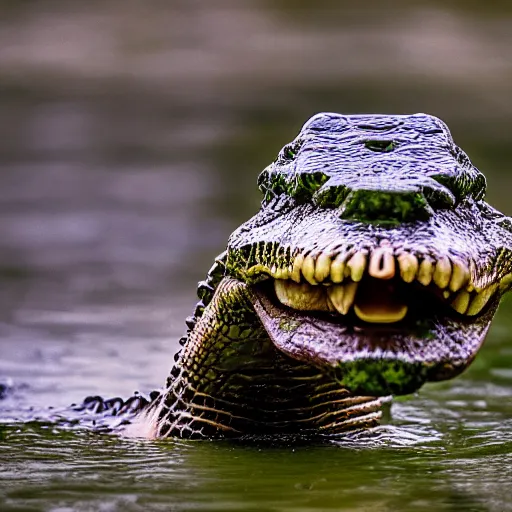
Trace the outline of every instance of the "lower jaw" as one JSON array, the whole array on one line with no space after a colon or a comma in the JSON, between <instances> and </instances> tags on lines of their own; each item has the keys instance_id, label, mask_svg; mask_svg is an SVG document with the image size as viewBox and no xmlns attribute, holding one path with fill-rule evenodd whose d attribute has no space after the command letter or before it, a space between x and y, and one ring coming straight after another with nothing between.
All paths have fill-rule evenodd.
<instances>
[{"instance_id":1,"label":"lower jaw","mask_svg":"<svg viewBox=\"0 0 512 512\"><path fill-rule=\"evenodd\" d=\"M410 318L399 323L386 325L355 323L345 318L325 315L311 315L282 306L262 287L251 287L255 310L276 347L289 356L322 368L353 394L380 396L409 394L419 389L425 382L450 379L458 375L471 363L484 340L492 318L499 302L490 303L483 314L470 320L434 314L425 319L412 321Z\"/></svg>"}]
</instances>

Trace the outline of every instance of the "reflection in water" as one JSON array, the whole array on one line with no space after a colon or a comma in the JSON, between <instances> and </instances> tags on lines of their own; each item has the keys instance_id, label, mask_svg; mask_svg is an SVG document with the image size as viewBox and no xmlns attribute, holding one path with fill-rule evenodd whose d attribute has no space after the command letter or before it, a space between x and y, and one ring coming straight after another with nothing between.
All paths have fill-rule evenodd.
<instances>
[{"instance_id":1,"label":"reflection in water","mask_svg":"<svg viewBox=\"0 0 512 512\"><path fill-rule=\"evenodd\" d=\"M137 389L144 393L163 384L195 297L195 282L202 278L234 227L254 212L259 200L255 177L308 116L319 110L354 112L430 112L447 120L455 137L489 179L489 201L510 215L511 108L510 91L512 19L506 1L486 5L469 2L395 2L373 9L350 2L322 0L316 7L301 1L180 1L158 7L108 0L102 3L8 2L1 8L0 27L0 190L0 384L0 422L0 508L167 510L330 510L512 510L510 455L512 447L512 353L506 301L491 331L487 345L470 370L456 381L426 387L418 396L397 400L385 425L374 432L317 445L286 444L281 446L141 441L93 432L90 417L73 426L54 421L66 406L91 394L127 396Z\"/></svg>"}]
</instances>

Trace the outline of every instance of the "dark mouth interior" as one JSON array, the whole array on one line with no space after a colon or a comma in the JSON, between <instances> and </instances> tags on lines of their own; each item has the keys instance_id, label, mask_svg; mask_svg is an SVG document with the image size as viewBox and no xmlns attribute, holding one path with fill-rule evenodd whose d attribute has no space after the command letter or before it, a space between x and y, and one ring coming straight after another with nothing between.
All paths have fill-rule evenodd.
<instances>
[{"instance_id":1,"label":"dark mouth interior","mask_svg":"<svg viewBox=\"0 0 512 512\"><path fill-rule=\"evenodd\" d=\"M365 276L359 284L354 303L381 303L388 302L403 303L407 305L407 312L404 318L396 322L389 323L369 322L363 320L356 315L353 306L344 316L336 311L302 311L308 317L321 319L347 328L356 332L364 330L366 332L386 332L390 334L426 327L429 319L443 317L455 319L461 322L472 322L471 318L460 314L453 310L443 297L441 290L434 286L425 287L418 283L406 284L399 278L386 281ZM292 307L285 305L277 298L273 279L268 279L256 286L267 296L276 307L296 311ZM483 314L489 305L481 312Z\"/></svg>"}]
</instances>

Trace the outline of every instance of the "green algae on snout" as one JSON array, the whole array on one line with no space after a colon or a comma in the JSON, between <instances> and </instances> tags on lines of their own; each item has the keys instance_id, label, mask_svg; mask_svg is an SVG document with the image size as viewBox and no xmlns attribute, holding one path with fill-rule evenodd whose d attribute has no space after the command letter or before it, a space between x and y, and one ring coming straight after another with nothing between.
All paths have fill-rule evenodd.
<instances>
[{"instance_id":1,"label":"green algae on snout","mask_svg":"<svg viewBox=\"0 0 512 512\"><path fill-rule=\"evenodd\" d=\"M394 361L363 359L355 361L340 363L337 369L337 381L354 394L360 394L382 396L391 394L400 395L411 393L420 387L426 381L428 368L419 364L414 364L401 361Z\"/></svg>"}]
</instances>

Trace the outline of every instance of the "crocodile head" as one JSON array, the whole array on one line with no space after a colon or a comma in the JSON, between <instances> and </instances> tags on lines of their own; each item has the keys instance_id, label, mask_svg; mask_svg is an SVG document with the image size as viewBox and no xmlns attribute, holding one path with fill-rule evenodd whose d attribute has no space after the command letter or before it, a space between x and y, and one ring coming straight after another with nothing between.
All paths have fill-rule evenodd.
<instances>
[{"instance_id":1,"label":"crocodile head","mask_svg":"<svg viewBox=\"0 0 512 512\"><path fill-rule=\"evenodd\" d=\"M254 308L275 346L290 357L310 363L332 373L341 384L353 393L371 395L402 394L415 391L425 382L453 378L471 363L484 339L503 293L509 289L512 281L512 221L484 202L486 180L454 142L445 123L430 115L342 115L323 112L308 120L295 140L283 148L274 162L259 175L259 187L264 196L260 211L231 235L228 245L227 274L248 284Z\"/></svg>"}]
</instances>

